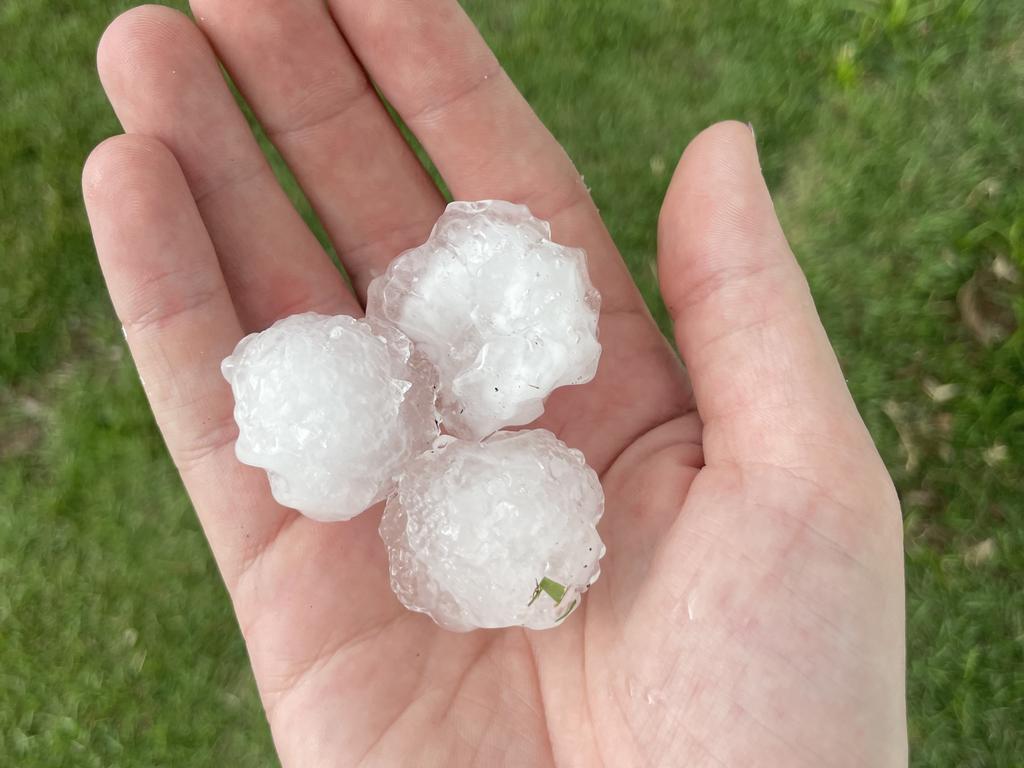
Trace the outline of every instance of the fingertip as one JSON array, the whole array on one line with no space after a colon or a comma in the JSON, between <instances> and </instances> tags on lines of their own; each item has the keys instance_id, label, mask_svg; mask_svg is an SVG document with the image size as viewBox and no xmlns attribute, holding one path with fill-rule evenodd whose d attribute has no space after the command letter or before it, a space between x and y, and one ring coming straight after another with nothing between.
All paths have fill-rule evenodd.
<instances>
[{"instance_id":1,"label":"fingertip","mask_svg":"<svg viewBox=\"0 0 1024 768\"><path fill-rule=\"evenodd\" d=\"M706 128L690 141L679 160L661 211L660 223L672 225L680 207L695 199L712 202L724 198L734 207L748 207L763 200L769 194L761 172L755 137L747 125L737 121L724 121Z\"/></svg>"},{"instance_id":2,"label":"fingertip","mask_svg":"<svg viewBox=\"0 0 1024 768\"><path fill-rule=\"evenodd\" d=\"M710 125L698 133L684 152L698 151L705 146L714 147L726 147L730 146L751 149L756 155L756 143L754 133L750 123L746 123L736 120L725 120Z\"/></svg>"},{"instance_id":3,"label":"fingertip","mask_svg":"<svg viewBox=\"0 0 1024 768\"><path fill-rule=\"evenodd\" d=\"M100 39L97 50L97 68L101 81L108 93L120 86L126 76L150 76L167 68L167 52L184 60L194 58L197 52L196 44L201 44L201 33L189 18L178 10L164 6L148 4L135 7L120 14L107 27Z\"/></svg>"},{"instance_id":4,"label":"fingertip","mask_svg":"<svg viewBox=\"0 0 1024 768\"><path fill-rule=\"evenodd\" d=\"M106 138L90 152L83 166L83 193L87 201L95 203L104 200L119 200L135 197L142 191L151 188L153 178L166 178L166 174L180 173L176 160L168 148L156 138L135 134L122 134Z\"/></svg>"},{"instance_id":5,"label":"fingertip","mask_svg":"<svg viewBox=\"0 0 1024 768\"><path fill-rule=\"evenodd\" d=\"M126 134L107 138L91 152L83 167L83 196L100 262L106 271L110 265L125 257L131 258L131 248L124 248L123 244L140 242L169 226L192 230L197 228L190 224L196 216L192 198L180 167L170 150L158 140L147 136Z\"/></svg>"},{"instance_id":6,"label":"fingertip","mask_svg":"<svg viewBox=\"0 0 1024 768\"><path fill-rule=\"evenodd\" d=\"M696 295L719 288L721 282L747 272L760 270L767 263L795 265L775 213L774 205L762 174L754 135L748 125L737 121L727 121L712 125L697 135L683 152L667 192L659 218L659 270L666 301L670 305L691 302Z\"/></svg>"},{"instance_id":7,"label":"fingertip","mask_svg":"<svg viewBox=\"0 0 1024 768\"><path fill-rule=\"evenodd\" d=\"M114 136L103 140L90 151L83 164L82 177L82 185L83 195L87 203L98 200L102 194L109 171L110 161L116 150L117 141L121 136Z\"/></svg>"}]
</instances>

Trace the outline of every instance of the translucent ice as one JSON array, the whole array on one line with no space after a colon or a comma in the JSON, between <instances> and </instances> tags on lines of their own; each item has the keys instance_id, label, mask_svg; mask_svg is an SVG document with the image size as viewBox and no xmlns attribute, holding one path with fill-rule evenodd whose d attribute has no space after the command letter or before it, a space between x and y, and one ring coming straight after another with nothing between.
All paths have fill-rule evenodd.
<instances>
[{"instance_id":1,"label":"translucent ice","mask_svg":"<svg viewBox=\"0 0 1024 768\"><path fill-rule=\"evenodd\" d=\"M585 383L594 377L601 349L596 337L600 298L588 277L584 251L551 242L549 224L532 216L525 206L499 201L450 203L424 244L399 256L369 287L367 315L395 323L437 367L440 375L440 409L446 430L459 437L481 438L504 426L529 423L541 415L545 398L558 386Z\"/></svg>"},{"instance_id":2,"label":"translucent ice","mask_svg":"<svg viewBox=\"0 0 1024 768\"><path fill-rule=\"evenodd\" d=\"M235 451L241 462L266 469L275 500L320 521L347 520L388 495L405 463L430 446L438 431L434 416L435 373L431 365L415 355L408 338L393 328L343 316L334 317L309 313L284 318L265 331L244 337L222 365L222 372L231 385L236 401L234 415L240 429Z\"/></svg>"},{"instance_id":3,"label":"translucent ice","mask_svg":"<svg viewBox=\"0 0 1024 768\"><path fill-rule=\"evenodd\" d=\"M388 548L392 589L407 608L429 614L440 626L457 631L521 625L537 629L554 627L579 604L580 596L599 576L599 561L605 550L595 526L603 511L604 495L595 472L586 464L581 453L566 446L546 429L496 433L481 443L444 436L427 452L410 464L387 505L379 530Z\"/></svg>"}]
</instances>

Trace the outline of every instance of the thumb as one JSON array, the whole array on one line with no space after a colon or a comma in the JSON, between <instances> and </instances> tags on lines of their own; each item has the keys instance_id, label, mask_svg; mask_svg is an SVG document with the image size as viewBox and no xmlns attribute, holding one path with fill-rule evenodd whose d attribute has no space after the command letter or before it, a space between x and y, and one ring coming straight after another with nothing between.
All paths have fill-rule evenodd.
<instances>
[{"instance_id":1,"label":"thumb","mask_svg":"<svg viewBox=\"0 0 1024 768\"><path fill-rule=\"evenodd\" d=\"M740 122L717 123L697 136L683 154L668 191L659 220L659 276L665 301L672 317L677 343L692 380L697 406L705 425L704 446L706 461L767 462L784 466L818 466L850 454L851 447L862 461L864 448L874 453L874 447L856 411L838 363L821 324L804 277L782 233L760 168L753 132Z\"/></svg>"}]
</instances>

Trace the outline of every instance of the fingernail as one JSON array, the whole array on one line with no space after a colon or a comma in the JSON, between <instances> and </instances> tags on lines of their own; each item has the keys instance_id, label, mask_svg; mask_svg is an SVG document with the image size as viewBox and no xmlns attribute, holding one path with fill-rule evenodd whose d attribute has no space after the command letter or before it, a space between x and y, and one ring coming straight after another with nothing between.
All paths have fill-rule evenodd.
<instances>
[{"instance_id":1,"label":"fingernail","mask_svg":"<svg viewBox=\"0 0 1024 768\"><path fill-rule=\"evenodd\" d=\"M754 152L758 159L758 164L759 168L763 171L763 167L761 163L760 156L760 150L757 139L756 132L752 123L748 121L746 124L752 135Z\"/></svg>"}]
</instances>

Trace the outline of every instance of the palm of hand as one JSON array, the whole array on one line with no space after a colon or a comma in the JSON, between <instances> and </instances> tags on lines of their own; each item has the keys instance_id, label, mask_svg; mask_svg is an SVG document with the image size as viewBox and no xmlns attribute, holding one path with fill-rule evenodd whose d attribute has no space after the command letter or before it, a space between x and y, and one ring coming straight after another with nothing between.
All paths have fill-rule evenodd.
<instances>
[{"instance_id":1,"label":"palm of hand","mask_svg":"<svg viewBox=\"0 0 1024 768\"><path fill-rule=\"evenodd\" d=\"M902 690L902 580L898 508L890 483L850 400L800 273L778 228L746 126L723 124L701 134L684 155L663 208L658 268L691 382L655 328L571 164L525 105L452 0L329 4L342 38L322 5L264 2L246 13L224 0L196 0L192 6L211 40L317 208L357 288L352 295L280 192L220 77L206 39L186 18L162 8L137 8L114 23L100 46L100 75L129 135L102 144L86 166L86 198L104 272L161 428L195 503L235 605L284 765L882 765L905 760ZM501 197L523 201L554 225L556 239L586 248L603 301L601 370L592 385L556 392L542 421L598 468L606 490L604 574L565 625L551 632L497 631L455 635L402 608L390 593L374 510L345 525L320 526L272 503L262 474L234 461L231 399L216 365L242 334L297 310L359 313L358 295L394 253L422 240L443 202L369 88L359 62L403 115L460 198Z\"/></svg>"}]
</instances>

